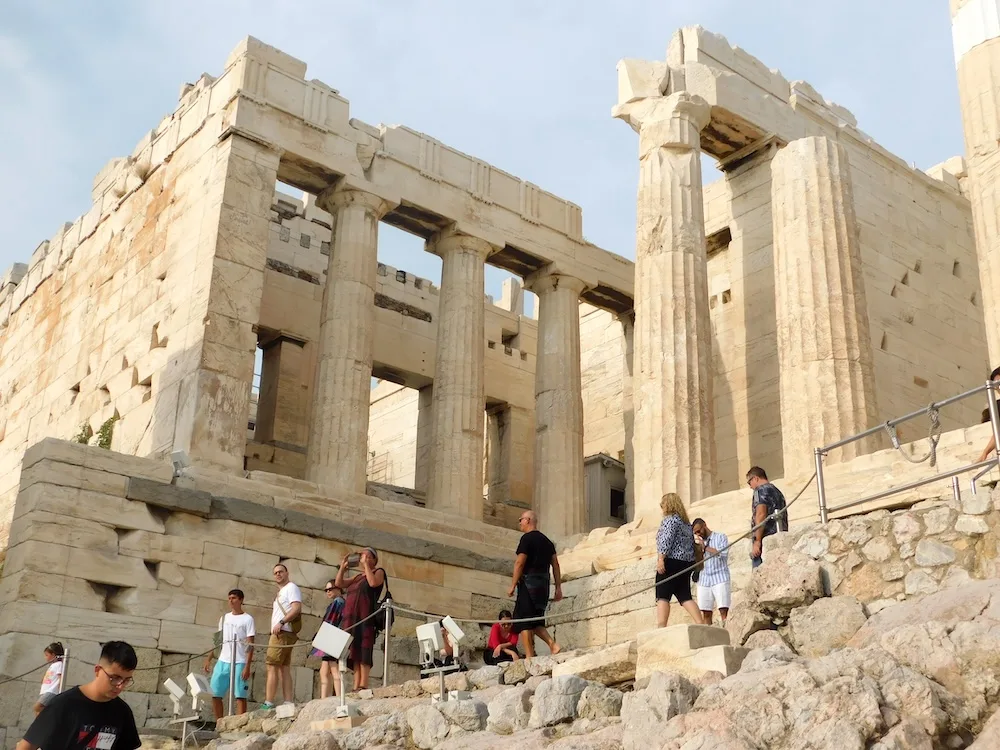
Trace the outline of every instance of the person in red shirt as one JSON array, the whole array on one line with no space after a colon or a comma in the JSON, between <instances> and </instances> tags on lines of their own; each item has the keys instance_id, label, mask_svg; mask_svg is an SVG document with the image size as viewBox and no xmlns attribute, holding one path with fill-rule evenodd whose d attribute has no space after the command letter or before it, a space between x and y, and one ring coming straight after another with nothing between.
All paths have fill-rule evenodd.
<instances>
[{"instance_id":1,"label":"person in red shirt","mask_svg":"<svg viewBox=\"0 0 1000 750\"><path fill-rule=\"evenodd\" d=\"M495 665L503 662L520 660L520 656L517 651L518 634L512 629L512 616L509 611L504 610L499 613L499 621L492 625L484 655L484 660L487 665Z\"/></svg>"}]
</instances>

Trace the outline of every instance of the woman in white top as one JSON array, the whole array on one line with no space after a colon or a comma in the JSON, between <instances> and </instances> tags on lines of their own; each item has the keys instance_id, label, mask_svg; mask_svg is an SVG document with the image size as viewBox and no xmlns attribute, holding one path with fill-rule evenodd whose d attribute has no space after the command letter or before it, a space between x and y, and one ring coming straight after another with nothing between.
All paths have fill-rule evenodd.
<instances>
[{"instance_id":1,"label":"woman in white top","mask_svg":"<svg viewBox=\"0 0 1000 750\"><path fill-rule=\"evenodd\" d=\"M53 642L43 650L44 658L49 665L44 675L38 699L34 706L36 718L59 692L63 668L64 647L58 642Z\"/></svg>"}]
</instances>

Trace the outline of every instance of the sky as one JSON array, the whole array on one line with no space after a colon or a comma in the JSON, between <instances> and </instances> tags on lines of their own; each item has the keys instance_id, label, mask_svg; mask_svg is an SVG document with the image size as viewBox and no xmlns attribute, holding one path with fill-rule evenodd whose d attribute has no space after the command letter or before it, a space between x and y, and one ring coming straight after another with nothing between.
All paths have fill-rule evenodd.
<instances>
[{"instance_id":1,"label":"sky","mask_svg":"<svg viewBox=\"0 0 1000 750\"><path fill-rule=\"evenodd\" d=\"M170 2L35 0L7 5L0 31L0 168L0 204L8 218L0 224L0 270L28 259L36 246L89 208L92 179L109 159L129 154L140 138L175 108L180 87L206 72L218 76L229 52L246 34L254 36L308 63L307 78L323 80L351 102L351 116L372 124L403 124L582 206L585 238L614 253L633 258L638 139L627 125L609 116L617 94L616 62L623 57L662 59L674 29L694 23L721 34L791 80L807 80L823 95L853 111L863 131L906 160L924 169L963 151L947 0L655 0L511 0L489 3L466 0L384 0L269 2L262 0L174 0ZM440 260L422 250L421 240L384 226L380 236L379 260L435 281L440 277ZM503 271L489 271L486 292L498 296Z\"/></svg>"}]
</instances>

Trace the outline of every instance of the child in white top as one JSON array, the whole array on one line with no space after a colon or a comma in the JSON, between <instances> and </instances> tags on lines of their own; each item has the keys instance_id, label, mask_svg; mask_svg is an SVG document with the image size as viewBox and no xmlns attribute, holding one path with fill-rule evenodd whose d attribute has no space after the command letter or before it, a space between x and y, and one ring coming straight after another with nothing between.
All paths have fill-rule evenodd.
<instances>
[{"instance_id":1,"label":"child in white top","mask_svg":"<svg viewBox=\"0 0 1000 750\"><path fill-rule=\"evenodd\" d=\"M53 642L43 650L44 658L49 665L44 675L38 700L34 706L34 710L36 717L45 708L60 691L60 684L63 671L63 664L64 648L60 642Z\"/></svg>"}]
</instances>

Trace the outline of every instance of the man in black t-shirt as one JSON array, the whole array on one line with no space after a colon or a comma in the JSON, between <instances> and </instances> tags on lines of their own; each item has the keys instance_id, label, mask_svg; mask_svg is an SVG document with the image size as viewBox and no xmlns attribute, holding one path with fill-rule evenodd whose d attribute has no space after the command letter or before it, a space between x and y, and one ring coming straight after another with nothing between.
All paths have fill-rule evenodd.
<instances>
[{"instance_id":1,"label":"man in black t-shirt","mask_svg":"<svg viewBox=\"0 0 1000 750\"><path fill-rule=\"evenodd\" d=\"M129 644L121 641L112 641L104 644L99 662L94 668L94 679L85 685L71 689L55 697L29 728L15 750L35 750L40 747L46 750L136 750L141 744L131 708L119 695L134 681L132 675L137 665L137 654Z\"/></svg>"},{"instance_id":2,"label":"man in black t-shirt","mask_svg":"<svg viewBox=\"0 0 1000 750\"><path fill-rule=\"evenodd\" d=\"M540 637L554 655L562 650L545 628L544 614L548 604L550 583L549 570L551 565L555 580L554 602L562 599L561 574L555 547L551 540L537 529L537 515L532 511L524 511L519 519L519 526L524 533L517 547L512 582L507 596L517 595L514 611L512 630L520 635L526 657L534 657L534 635ZM518 622L529 618L534 621Z\"/></svg>"}]
</instances>

